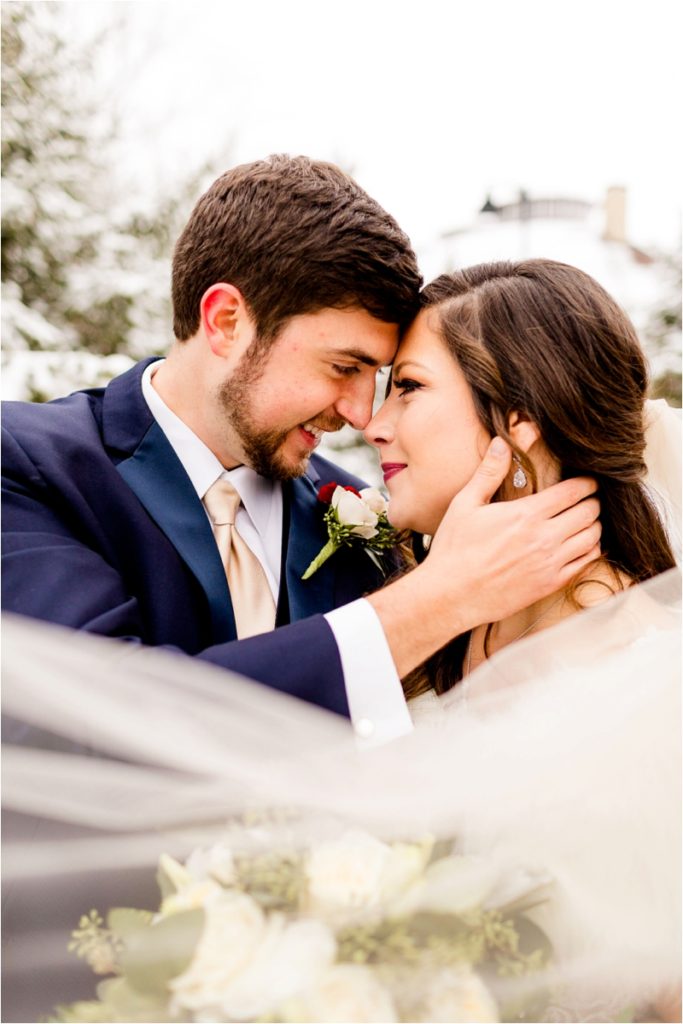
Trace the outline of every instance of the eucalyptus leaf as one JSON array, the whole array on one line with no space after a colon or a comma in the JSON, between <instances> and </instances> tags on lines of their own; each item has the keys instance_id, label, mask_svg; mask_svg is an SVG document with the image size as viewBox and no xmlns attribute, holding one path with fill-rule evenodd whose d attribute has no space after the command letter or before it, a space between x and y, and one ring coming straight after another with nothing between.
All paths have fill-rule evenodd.
<instances>
[{"instance_id":1,"label":"eucalyptus leaf","mask_svg":"<svg viewBox=\"0 0 683 1024\"><path fill-rule=\"evenodd\" d=\"M93 1018L93 1022L102 1020L135 1024L168 1024L182 1019L169 1014L167 997L152 997L145 995L131 987L125 978L114 978L101 983L97 988L97 992L107 1016L103 1017Z\"/></svg>"},{"instance_id":2,"label":"eucalyptus leaf","mask_svg":"<svg viewBox=\"0 0 683 1024\"><path fill-rule=\"evenodd\" d=\"M113 1020L108 1007L97 1001L80 1001L69 1005L60 1005L55 1008L53 1016L47 1018L47 1024L104 1024Z\"/></svg>"},{"instance_id":3,"label":"eucalyptus leaf","mask_svg":"<svg viewBox=\"0 0 683 1024\"><path fill-rule=\"evenodd\" d=\"M201 908L171 914L148 927L131 933L125 941L125 947L120 957L120 963L123 975L134 989L149 996L156 996L166 998L168 982L181 973L188 967L198 943L204 926L204 912Z\"/></svg>"},{"instance_id":4,"label":"eucalyptus leaf","mask_svg":"<svg viewBox=\"0 0 683 1024\"><path fill-rule=\"evenodd\" d=\"M112 908L107 915L107 926L114 934L118 938L125 941L131 935L142 929L149 928L153 919L153 914L149 911L132 908L119 908Z\"/></svg>"}]
</instances>

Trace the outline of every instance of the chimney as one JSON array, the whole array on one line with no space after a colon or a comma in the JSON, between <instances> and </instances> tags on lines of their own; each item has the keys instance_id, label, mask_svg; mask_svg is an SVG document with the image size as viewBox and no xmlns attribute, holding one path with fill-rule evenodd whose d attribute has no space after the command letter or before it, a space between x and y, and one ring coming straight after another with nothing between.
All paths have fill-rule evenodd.
<instances>
[{"instance_id":1,"label":"chimney","mask_svg":"<svg viewBox=\"0 0 683 1024\"><path fill-rule=\"evenodd\" d=\"M605 202L605 227L603 236L606 241L626 242L626 189L621 186L610 186L607 190Z\"/></svg>"}]
</instances>

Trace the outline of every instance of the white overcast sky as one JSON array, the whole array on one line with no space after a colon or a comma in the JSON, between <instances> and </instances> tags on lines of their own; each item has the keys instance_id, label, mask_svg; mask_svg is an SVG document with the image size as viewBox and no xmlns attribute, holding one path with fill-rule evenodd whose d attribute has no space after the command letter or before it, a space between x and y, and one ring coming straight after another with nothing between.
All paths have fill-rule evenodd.
<instances>
[{"instance_id":1,"label":"white overcast sky","mask_svg":"<svg viewBox=\"0 0 683 1024\"><path fill-rule=\"evenodd\" d=\"M565 194L599 200L610 183L628 187L628 230L635 243L676 248L681 232L680 27L679 4L665 0L574 0L570 3L553 0L342 0L236 0L181 2L134 0L127 2L63 2L75 35L123 21L103 62L92 71L121 115L128 174L147 190L197 167L204 159L230 152L229 164L280 151L301 152L342 163L397 218L419 248L444 229L469 224L489 189L502 200L523 186L533 195Z\"/></svg>"}]
</instances>

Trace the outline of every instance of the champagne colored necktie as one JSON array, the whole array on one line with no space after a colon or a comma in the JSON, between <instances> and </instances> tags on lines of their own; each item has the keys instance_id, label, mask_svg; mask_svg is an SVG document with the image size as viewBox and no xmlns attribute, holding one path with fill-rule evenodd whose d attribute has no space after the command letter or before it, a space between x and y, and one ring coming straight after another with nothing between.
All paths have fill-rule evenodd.
<instances>
[{"instance_id":1,"label":"champagne colored necktie","mask_svg":"<svg viewBox=\"0 0 683 1024\"><path fill-rule=\"evenodd\" d=\"M213 531L226 572L235 617L238 639L273 630L275 622L275 606L272 594L262 565L239 534L234 525L238 508L241 503L240 495L229 481L220 478L206 491L204 503L213 525Z\"/></svg>"}]
</instances>

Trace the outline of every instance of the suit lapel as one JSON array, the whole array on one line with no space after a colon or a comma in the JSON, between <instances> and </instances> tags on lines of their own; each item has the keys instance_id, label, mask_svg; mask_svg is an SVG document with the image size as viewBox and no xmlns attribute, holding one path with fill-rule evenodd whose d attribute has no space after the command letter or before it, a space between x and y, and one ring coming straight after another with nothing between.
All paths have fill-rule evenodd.
<instances>
[{"instance_id":1,"label":"suit lapel","mask_svg":"<svg viewBox=\"0 0 683 1024\"><path fill-rule=\"evenodd\" d=\"M121 475L199 581L209 601L213 632L217 642L234 639L236 635L234 616L224 571L208 520L186 473L161 429L156 423L142 395L141 377L150 360L146 360L111 382L105 392L103 406L103 439ZM310 465L306 475L289 482L284 488L283 555L280 598L278 604L278 624L298 620L334 608L335 555L305 583L300 577L328 539L323 517L325 508L317 501L318 472Z\"/></svg>"},{"instance_id":2,"label":"suit lapel","mask_svg":"<svg viewBox=\"0 0 683 1024\"><path fill-rule=\"evenodd\" d=\"M236 634L233 612L224 571L207 517L187 474L169 442L156 422L142 394L141 377L152 359L142 362L112 381L105 390L102 417L103 440L120 474L167 537L198 580L208 599L215 642L234 639Z\"/></svg>"},{"instance_id":3,"label":"suit lapel","mask_svg":"<svg viewBox=\"0 0 683 1024\"><path fill-rule=\"evenodd\" d=\"M284 577L288 593L290 622L293 622L311 615L331 610L334 606L334 556L308 580L304 581L300 578L327 541L327 531L323 519L325 509L317 499L317 491L314 481L307 475L293 480L285 490L285 500L288 504L289 520L289 530Z\"/></svg>"},{"instance_id":4,"label":"suit lapel","mask_svg":"<svg viewBox=\"0 0 683 1024\"><path fill-rule=\"evenodd\" d=\"M189 478L158 424L154 421L131 457L119 463L117 469L151 516L166 535L200 583L208 598L215 642L236 638L235 622L224 570L208 519Z\"/></svg>"}]
</instances>

